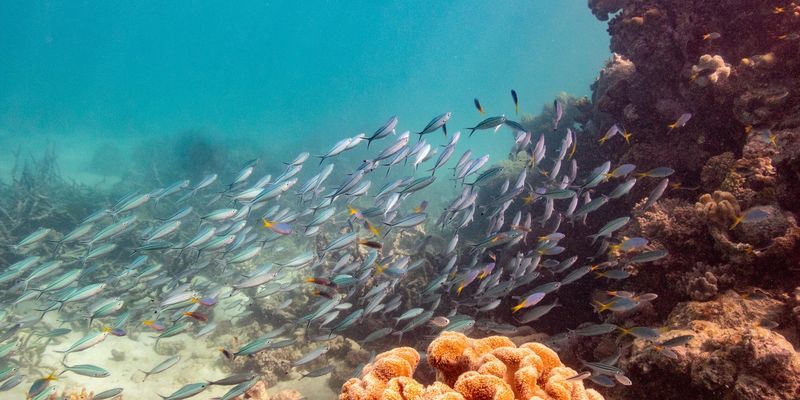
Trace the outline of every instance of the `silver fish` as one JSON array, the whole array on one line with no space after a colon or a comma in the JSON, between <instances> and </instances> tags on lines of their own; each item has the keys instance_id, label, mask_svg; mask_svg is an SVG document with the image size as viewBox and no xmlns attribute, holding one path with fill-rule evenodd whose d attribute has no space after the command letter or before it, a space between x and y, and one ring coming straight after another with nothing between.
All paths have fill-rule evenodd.
<instances>
[{"instance_id":1,"label":"silver fish","mask_svg":"<svg viewBox=\"0 0 800 400\"><path fill-rule=\"evenodd\" d=\"M441 127L446 137L447 133L446 124L451 117L452 113L450 111L435 117L427 124L423 130L417 133L421 137L426 134L433 132Z\"/></svg>"},{"instance_id":2,"label":"silver fish","mask_svg":"<svg viewBox=\"0 0 800 400\"><path fill-rule=\"evenodd\" d=\"M496 133L501 126L506 123L507 119L504 115L500 115L502 116L490 117L482 121L475 126L466 129L470 130L470 137L477 130L483 130L494 129Z\"/></svg>"},{"instance_id":3,"label":"silver fish","mask_svg":"<svg viewBox=\"0 0 800 400\"><path fill-rule=\"evenodd\" d=\"M392 116L386 123L375 131L372 136L366 139L368 142L367 149L373 140L378 140L384 138L389 135L395 133L395 129L398 122L397 116Z\"/></svg>"},{"instance_id":4,"label":"silver fish","mask_svg":"<svg viewBox=\"0 0 800 400\"><path fill-rule=\"evenodd\" d=\"M307 364L315 360L325 354L329 350L329 346L322 346L311 351L306 354L299 359L291 362L292 366L299 366Z\"/></svg>"},{"instance_id":5,"label":"silver fish","mask_svg":"<svg viewBox=\"0 0 800 400\"><path fill-rule=\"evenodd\" d=\"M610 221L602 227L598 233L588 236L588 237L592 239L593 244L598 238L603 237L608 237L618 230L625 226L630 220L630 217L621 217Z\"/></svg>"},{"instance_id":6,"label":"silver fish","mask_svg":"<svg viewBox=\"0 0 800 400\"><path fill-rule=\"evenodd\" d=\"M554 100L554 113L555 113L553 121L553 131L557 131L559 123L563 116L563 108L561 104L558 100Z\"/></svg>"},{"instance_id":7,"label":"silver fish","mask_svg":"<svg viewBox=\"0 0 800 400\"><path fill-rule=\"evenodd\" d=\"M347 246L355 242L358 237L357 231L353 231L345 234L336 239L332 241L319 252L324 255L330 252L338 250Z\"/></svg>"},{"instance_id":8,"label":"silver fish","mask_svg":"<svg viewBox=\"0 0 800 400\"><path fill-rule=\"evenodd\" d=\"M664 178L650 193L646 202L642 209L645 210L647 209L657 202L663 195L669 184L669 179Z\"/></svg>"},{"instance_id":9,"label":"silver fish","mask_svg":"<svg viewBox=\"0 0 800 400\"><path fill-rule=\"evenodd\" d=\"M181 360L181 356L177 355L170 357L155 366L148 371L140 370L139 371L144 373L145 375L142 381L143 382L151 375L160 373L170 368L175 365Z\"/></svg>"},{"instance_id":10,"label":"silver fish","mask_svg":"<svg viewBox=\"0 0 800 400\"><path fill-rule=\"evenodd\" d=\"M328 151L328 152L323 155L316 156L314 157L320 158L320 166L324 161L325 159L336 156L340 154L345 151L352 140L352 138L347 138L342 140L341 140L332 146Z\"/></svg>"},{"instance_id":11,"label":"silver fish","mask_svg":"<svg viewBox=\"0 0 800 400\"><path fill-rule=\"evenodd\" d=\"M427 213L413 213L407 215L403 217L398 220L391 222L384 222L384 224L395 228L408 228L416 226L421 224L425 222L427 218Z\"/></svg>"}]
</instances>

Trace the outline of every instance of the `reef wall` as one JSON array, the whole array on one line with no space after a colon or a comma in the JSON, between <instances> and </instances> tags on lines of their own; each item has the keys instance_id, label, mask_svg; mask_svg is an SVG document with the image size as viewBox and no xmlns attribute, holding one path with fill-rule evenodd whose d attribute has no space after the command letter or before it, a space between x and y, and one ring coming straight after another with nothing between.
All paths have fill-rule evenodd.
<instances>
[{"instance_id":1,"label":"reef wall","mask_svg":"<svg viewBox=\"0 0 800 400\"><path fill-rule=\"evenodd\" d=\"M612 389L612 398L639 398L657 388L672 388L655 398L674 398L678 391L686 398L789 399L798 397L797 353L798 311L795 293L800 279L800 251L797 220L800 173L798 153L800 95L798 89L800 7L793 2L713 1L589 1L589 7L601 21L610 18L608 30L614 54L593 84L591 115L582 133L583 153L611 149L612 164L633 163L639 171L667 164L675 170L665 199L647 210L636 204L632 215L634 222L622 233L627 236L643 236L669 250L669 256L634 272L620 289L659 293L653 314L633 316L629 324L660 324L695 335L696 343L674 360L660 357L637 340L619 362L635 382L644 382L638 389ZM618 136L601 145L598 140L613 123L632 133L629 144ZM746 221L751 210L765 210L770 218L756 223ZM683 114L690 113L692 118L683 127L668 127ZM768 306L745 306L753 301L769 302ZM765 366L781 371L772 374Z\"/></svg>"}]
</instances>

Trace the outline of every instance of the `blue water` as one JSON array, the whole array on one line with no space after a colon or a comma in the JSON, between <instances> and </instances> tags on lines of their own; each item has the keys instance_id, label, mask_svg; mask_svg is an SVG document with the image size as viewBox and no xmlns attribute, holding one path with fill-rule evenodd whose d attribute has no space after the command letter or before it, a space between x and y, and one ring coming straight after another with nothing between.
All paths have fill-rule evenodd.
<instances>
[{"instance_id":1,"label":"blue water","mask_svg":"<svg viewBox=\"0 0 800 400\"><path fill-rule=\"evenodd\" d=\"M388 191L390 198L375 198L380 186L399 178L429 176L435 159L414 170L417 160L373 173L361 183L372 185L368 195L337 192L353 178L362 159L374 156L396 139L386 138L367 149L364 143L326 162L336 167L328 180L298 198L294 192L322 169L314 158L305 163L291 194L262 201L240 198L246 187L294 168L281 165L302 152L321 154L339 140L364 132L370 135L392 115L399 116L398 132L418 132L436 115L451 111L450 134L484 120L472 104L477 96L490 116L505 114L517 121L537 113L563 92L583 97L609 54L605 25L593 18L583 1L490 1L301 2L231 1L8 1L0 2L0 187L8 224L1 226L0 271L26 254L62 261L65 269L81 268L79 285L111 282L98 299L122 297L131 316L129 336L111 339L69 359L69 363L95 363L114 371L109 378L85 380L70 373L56 383L58 390L87 385L98 391L120 386L131 399L175 392L183 383L224 376L231 368L216 350L237 347L286 322L279 314L291 309L293 321L325 304L331 293L309 294L308 276L327 277L343 253L363 257L354 241L346 249L322 251L336 237L371 238L388 244L379 262L397 258L418 268L440 252L460 228L458 277L469 276L475 243L494 243L506 235L483 241L512 221L501 221L510 202L477 204L445 216L434 230L441 213L463 187L443 165L428 190L405 196L412 182ZM44 373L61 367L57 353L99 327L82 326L84 304L75 304L20 329L70 325L73 333L40 347L25 345L15 357L27 376L6 395L17 398ZM221 299L216 311L203 308L191 325L191 335L206 327L209 318L220 323L220 336L190 337L188 331L157 349L148 317L175 323L163 300L186 281ZM235 294L225 290L266 265L292 259L313 250L319 262L273 279L287 292L256 303L253 286ZM475 162L488 152L492 158L482 171L507 158L513 139L507 126L497 132L479 131L469 139L464 131L449 167L469 148ZM42 311L26 290L11 285L13 278L0 283L0 304L27 303L15 308L0 306L0 334L10 330L9 322ZM214 225L219 238L236 237L237 243L209 249L191 248L193 260L173 245L187 243L207 224ZM280 378L279 386L301 389L310 400L334 397L324 376L299 383ZM184 359L179 366L142 384L137 369L148 369L167 356L181 353ZM52 244L99 209L88 245L74 237L61 246ZM414 290L402 290L403 309L369 316L386 325L412 305L427 306ZM338 201L329 210L338 209L330 221L306 227L326 197ZM236 223L199 217L232 204L238 207ZM293 351L273 356L284 363L298 358L318 345L302 339ZM15 151L33 172L9 186ZM259 159L249 180L234 182L235 175L249 159ZM404 274L402 265L375 279L398 285ZM52 164L38 157L51 148L63 180L51 178ZM190 192L205 174L220 174L214 185ZM143 250L151 259L132 275L131 261ZM424 137L436 151L446 139L439 131ZM127 194L144 202L131 208L113 205ZM188 209L182 226L162 219ZM515 115L510 90L520 93L520 115ZM369 304L360 292L348 299L362 308ZM511 179L524 178L519 164L507 171ZM551 185L532 171L528 181L535 185ZM46 232L38 240L23 244L31 232ZM364 209L379 229L347 204ZM404 227L398 221L409 216L423 219ZM313 368L297 364L292 379ZM103 237L106 228L122 226L117 234ZM338 379L351 373L345 371L337 360ZM290 215L295 227L277 221ZM214 387L208 393L222 394L228 388ZM383 243L369 241L360 244L383 248ZM302 332L317 342L317 332ZM113 217L102 213L107 207L115 210ZM268 187L286 186L287 178ZM359 271L364 282L373 274ZM62 298L48 293L41 300ZM284 336L295 337L294 325ZM422 143L414 136L408 147ZM358 340L367 335L355 328Z\"/></svg>"},{"instance_id":2,"label":"blue water","mask_svg":"<svg viewBox=\"0 0 800 400\"><path fill-rule=\"evenodd\" d=\"M452 110L451 131L470 126L482 118L473 108L472 99L478 96L489 114L513 113L509 89L519 91L522 112L535 113L561 91L584 96L608 53L608 38L604 24L593 18L583 2L507 1L483 1L309 2L277 1L215 2L107 1L103 2L19 1L0 3L0 146L4 152L19 145L36 149L48 143L67 148L80 139L84 157L91 153L93 144L111 141L125 148L154 137L162 138L191 128L220 143L282 154L287 149L322 151L342 137L373 131L393 113L400 117L399 131L421 129L432 116ZM507 142L499 149L485 132L472 143L490 148L499 156L506 152ZM65 174L86 168L80 156L61 160Z\"/></svg>"}]
</instances>

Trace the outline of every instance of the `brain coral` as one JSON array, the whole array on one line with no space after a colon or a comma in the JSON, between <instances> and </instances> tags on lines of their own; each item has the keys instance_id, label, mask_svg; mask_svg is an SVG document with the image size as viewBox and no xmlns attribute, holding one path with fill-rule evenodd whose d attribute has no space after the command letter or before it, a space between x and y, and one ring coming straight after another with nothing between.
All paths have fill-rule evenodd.
<instances>
[{"instance_id":1,"label":"brain coral","mask_svg":"<svg viewBox=\"0 0 800 400\"><path fill-rule=\"evenodd\" d=\"M479 339L471 339L460 333L446 331L430 344L427 355L430 365L437 370L438 382L425 386L411 378L420 356L413 349L406 347L397 348L378 356L373 364L366 367L361 379L352 378L344 384L339 400L368 400L387 399L424 400L435 399L439 400L458 399L470 400L557 399L584 399L593 400L604 399L597 391L584 388L581 381L566 381L570 377L577 375L576 371L563 365L554 351L539 343L527 343L517 347L507 337L495 336Z\"/></svg>"}]
</instances>

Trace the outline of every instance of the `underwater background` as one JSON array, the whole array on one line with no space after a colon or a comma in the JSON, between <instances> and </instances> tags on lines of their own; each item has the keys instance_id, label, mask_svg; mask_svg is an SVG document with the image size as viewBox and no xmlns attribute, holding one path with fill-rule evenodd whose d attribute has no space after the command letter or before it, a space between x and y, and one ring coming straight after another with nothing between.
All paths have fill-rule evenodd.
<instances>
[{"instance_id":1,"label":"underwater background","mask_svg":"<svg viewBox=\"0 0 800 400\"><path fill-rule=\"evenodd\" d=\"M100 154L94 167L90 158L98 148L116 152L124 162L115 157L112 176L142 165L132 152L135 147L148 147L172 137L171 146L191 145L201 141L214 152L236 147L252 158L260 152L266 161L286 151L305 150L317 154L341 137L373 128L374 123L395 114L422 126L435 114L450 110L460 119L473 113L471 99L479 95L487 105L506 103L509 89L527 87L523 108L533 114L560 92L584 94L609 52L603 25L588 15L580 1L562 4L519 1L483 2L362 2L351 4L323 1L309 3L252 1L231 5L224 2L164 4L160 2L11 2L3 4L0 50L5 60L0 67L0 139L4 147L40 149L51 144L59 148L61 168L75 179L97 182L109 171ZM492 145L491 140L476 137L476 145ZM507 146L493 146L498 155ZM458 126L469 126L466 117Z\"/></svg>"},{"instance_id":2,"label":"underwater background","mask_svg":"<svg viewBox=\"0 0 800 400\"><path fill-rule=\"evenodd\" d=\"M800 231L797 220L800 179L800 81L800 4L790 1L668 0L510 1L272 2L93 2L33 1L0 3L0 354L0 399L115 399L419 399L800 399Z\"/></svg>"}]
</instances>

